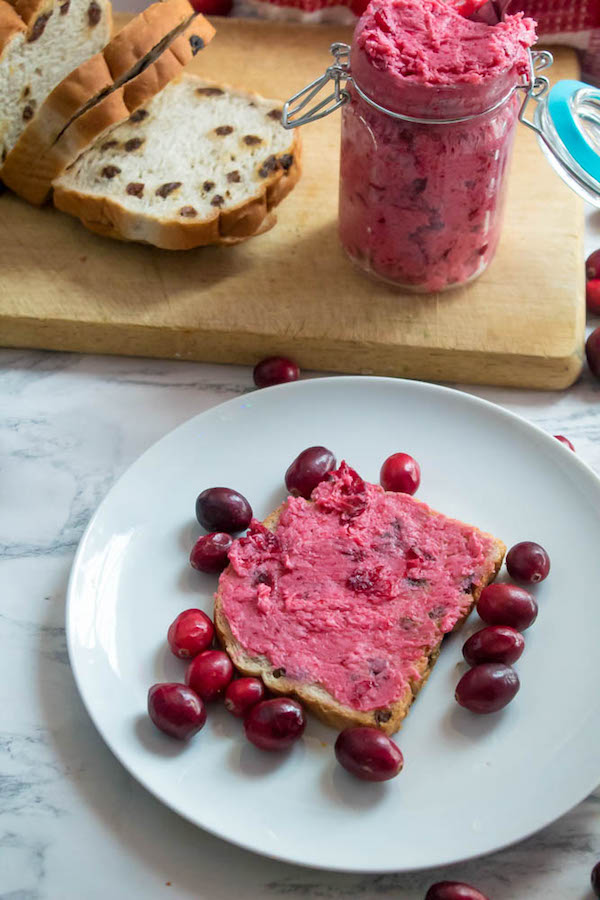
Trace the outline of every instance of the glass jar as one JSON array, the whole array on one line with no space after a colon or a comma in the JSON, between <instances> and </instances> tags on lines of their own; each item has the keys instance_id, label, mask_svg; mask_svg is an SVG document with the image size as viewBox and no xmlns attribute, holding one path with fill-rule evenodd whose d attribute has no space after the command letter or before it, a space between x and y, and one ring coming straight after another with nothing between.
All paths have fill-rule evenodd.
<instances>
[{"instance_id":1,"label":"glass jar","mask_svg":"<svg viewBox=\"0 0 600 900\"><path fill-rule=\"evenodd\" d=\"M349 258L366 272L409 291L440 291L467 283L481 274L493 259L500 237L509 169L520 103L516 91L520 78L513 69L491 83L442 87L406 85L390 94L383 77L379 86L373 76L368 87L368 98L387 110L379 109L366 100L362 80L348 84L349 99L342 112L339 212L339 236ZM439 124L429 121L442 118L464 120ZM352 60L352 71L360 67Z\"/></svg>"},{"instance_id":2,"label":"glass jar","mask_svg":"<svg viewBox=\"0 0 600 900\"><path fill-rule=\"evenodd\" d=\"M342 116L339 234L347 255L363 270L394 285L416 292L440 291L465 284L479 276L493 259L500 237L512 149L517 120L535 132L542 151L561 178L584 199L600 208L600 90L575 80L558 81L553 87L542 72L554 62L549 51L529 51L529 71L520 77L515 67L485 83L436 86L413 84L390 89L384 73L364 66L358 53L349 62L351 47L337 42L330 47L335 60L325 73L284 103L282 125L290 129L318 120L343 107ZM334 88L323 100L320 95L333 82ZM526 117L533 102L533 118Z\"/></svg>"}]
</instances>

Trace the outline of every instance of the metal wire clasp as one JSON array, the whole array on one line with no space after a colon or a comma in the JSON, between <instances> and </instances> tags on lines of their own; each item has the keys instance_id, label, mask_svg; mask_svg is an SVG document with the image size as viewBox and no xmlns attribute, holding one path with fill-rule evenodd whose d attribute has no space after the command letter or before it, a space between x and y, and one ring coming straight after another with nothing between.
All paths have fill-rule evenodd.
<instances>
[{"instance_id":1,"label":"metal wire clasp","mask_svg":"<svg viewBox=\"0 0 600 900\"><path fill-rule=\"evenodd\" d=\"M527 91L519 113L519 120L525 125L536 132L538 134L542 134L541 130L536 124L525 117L529 104L531 100L538 102L543 98L548 91L550 86L550 80L545 76L539 75L538 73L552 66L554 62L554 56L548 51L529 51L530 61L529 81L520 86Z\"/></svg>"},{"instance_id":2,"label":"metal wire clasp","mask_svg":"<svg viewBox=\"0 0 600 900\"><path fill-rule=\"evenodd\" d=\"M335 59L335 63L327 68L325 74L315 80L292 97L285 103L283 108L282 123L284 128L290 129L310 123L326 116L338 109L351 98L348 90L341 85L351 79L349 64L350 45L339 42L331 45L331 52ZM329 81L334 81L334 89L328 96L303 115L301 113L323 88L327 86Z\"/></svg>"}]
</instances>

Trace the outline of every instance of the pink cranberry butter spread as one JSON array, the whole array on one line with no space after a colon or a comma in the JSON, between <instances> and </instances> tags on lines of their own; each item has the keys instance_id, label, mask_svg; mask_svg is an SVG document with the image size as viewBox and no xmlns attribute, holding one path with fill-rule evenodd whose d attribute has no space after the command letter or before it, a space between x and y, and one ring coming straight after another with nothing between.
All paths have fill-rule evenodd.
<instances>
[{"instance_id":1,"label":"pink cranberry butter spread","mask_svg":"<svg viewBox=\"0 0 600 900\"><path fill-rule=\"evenodd\" d=\"M405 494L384 492L381 487L365 482L344 463L313 491L311 502L293 496L287 499L274 534L254 519L247 535L235 541L229 553L230 566L220 577L221 605L235 637L250 655L264 655L275 669L281 668L287 676L308 683L319 683L339 702L362 712L386 706L401 698L411 682L420 678L416 665L470 609L472 583L489 573L493 538L470 526L443 516Z\"/></svg>"},{"instance_id":2,"label":"pink cranberry butter spread","mask_svg":"<svg viewBox=\"0 0 600 900\"><path fill-rule=\"evenodd\" d=\"M442 0L373 0L356 26L351 53L351 70L356 83L365 94L386 110L423 120L472 117L463 122L448 124L417 123L395 118L372 107L351 87L351 100L343 109L340 205L340 238L347 252L362 268L388 281L413 290L435 291L462 284L481 274L494 255L500 235L506 182L521 95L511 92L528 69L528 49L535 41L535 22L518 13L493 26L464 18L456 8Z\"/></svg>"}]
</instances>

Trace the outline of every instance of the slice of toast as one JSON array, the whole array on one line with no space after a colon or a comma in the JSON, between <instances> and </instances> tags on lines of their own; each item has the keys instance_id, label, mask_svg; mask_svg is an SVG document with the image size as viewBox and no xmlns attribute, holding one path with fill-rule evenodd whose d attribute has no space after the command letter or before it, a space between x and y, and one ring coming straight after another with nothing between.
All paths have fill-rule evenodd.
<instances>
[{"instance_id":1,"label":"slice of toast","mask_svg":"<svg viewBox=\"0 0 600 900\"><path fill-rule=\"evenodd\" d=\"M54 178L60 176L88 145L109 128L127 119L162 90L213 37L215 28L202 16L195 13L188 0L164 0L151 5L131 21L96 55L88 59L66 77L50 94L6 158L0 174L5 184L30 203L41 206L48 199Z\"/></svg>"},{"instance_id":2,"label":"slice of toast","mask_svg":"<svg viewBox=\"0 0 600 900\"><path fill-rule=\"evenodd\" d=\"M145 107L143 120L130 120L104 133L64 175L54 181L54 206L78 218L91 230L111 238L148 243L164 249L180 250L212 244L234 244L263 232L276 222L271 210L292 190L300 175L300 149L298 132L285 131L281 125L281 102L211 83L189 74L171 83Z\"/></svg>"},{"instance_id":3,"label":"slice of toast","mask_svg":"<svg viewBox=\"0 0 600 900\"><path fill-rule=\"evenodd\" d=\"M226 596L228 589L244 581L232 562L221 577L215 600L214 621L220 640L239 671L244 674L260 677L268 689L277 694L296 696L315 716L338 730L354 725L373 726L390 735L399 729L415 697L427 680L439 655L444 635L461 627L475 605L484 587L494 579L501 566L506 548L501 541L477 529L446 517L407 495L393 495L392 503L401 498L397 505L401 515L411 515L411 508L435 530L447 527L464 537L466 544L473 543L486 549L476 576L468 582L468 594L459 579L456 586L456 612L440 619L435 629L428 623L431 642L413 652L410 668L411 674L400 693L384 704L373 706L340 702L305 666L303 678L293 677L286 670L285 660L271 648L268 655L247 648L261 639L240 633L238 625L230 621ZM402 588L392 607L393 628L405 626L408 611L413 617L420 602L423 607L425 621L431 617L431 606L436 613L436 596L417 586L419 579L408 578L409 588ZM297 498L289 499L265 520L264 527L277 536L282 518L286 521L287 536L283 535L284 545L290 533L291 509L293 514L311 518L307 502ZM281 605L297 602L285 586L285 572L276 590L288 596L283 602L278 592L274 602L277 612L267 618L278 635L284 631L286 619ZM314 531L306 552L310 555L314 581L310 590L321 592L323 605L328 603L326 584L332 584L319 569L319 559L315 557ZM326 658L336 637L335 624L330 633L325 632L319 646L321 655ZM385 656L385 639L380 633L373 647L373 655ZM349 518L347 534L356 536L357 519ZM328 554L331 541L329 537L316 552ZM398 547L391 552L407 554L406 547ZM364 638L360 631L354 633L357 644ZM246 601L252 603L251 594L246 594ZM354 679L355 675L350 667L350 677ZM356 673L361 671L359 662L356 667ZM319 524L316 515L314 527ZM302 556L302 547L296 551ZM441 566L449 561L440 561Z\"/></svg>"}]
</instances>

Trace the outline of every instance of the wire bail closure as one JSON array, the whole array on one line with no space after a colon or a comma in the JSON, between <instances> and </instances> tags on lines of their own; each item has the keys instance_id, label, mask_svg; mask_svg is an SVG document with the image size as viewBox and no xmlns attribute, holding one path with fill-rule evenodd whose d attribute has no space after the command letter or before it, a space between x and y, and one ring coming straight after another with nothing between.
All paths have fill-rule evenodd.
<instances>
[{"instance_id":1,"label":"wire bail closure","mask_svg":"<svg viewBox=\"0 0 600 900\"><path fill-rule=\"evenodd\" d=\"M538 74L553 65L554 59L549 51L528 51L529 69L522 82L516 85L494 105L481 112L457 118L417 118L392 111L378 104L360 88L352 76L349 59L351 49L348 44L337 42L331 45L330 51L335 60L323 75L298 92L283 105L282 123L284 128L291 129L316 121L335 111L351 99L350 85L361 98L375 109L393 118L417 124L448 125L470 121L489 114L502 106L519 90L527 92L519 113L519 120L540 135L542 129L524 117L531 100L539 101L548 91L550 84L548 77ZM333 91L305 112L306 108L328 85L331 80L334 84Z\"/></svg>"},{"instance_id":2,"label":"wire bail closure","mask_svg":"<svg viewBox=\"0 0 600 900\"><path fill-rule=\"evenodd\" d=\"M335 59L335 63L327 68L326 72L297 93L284 104L282 118L283 128L290 129L304 125L322 118L335 111L350 100L350 93L346 88L341 86L342 80L346 82L351 80L349 60L350 46L344 43L339 42L331 44L330 51ZM299 115L313 99L328 85L329 81L335 82L333 92L303 115Z\"/></svg>"}]
</instances>

